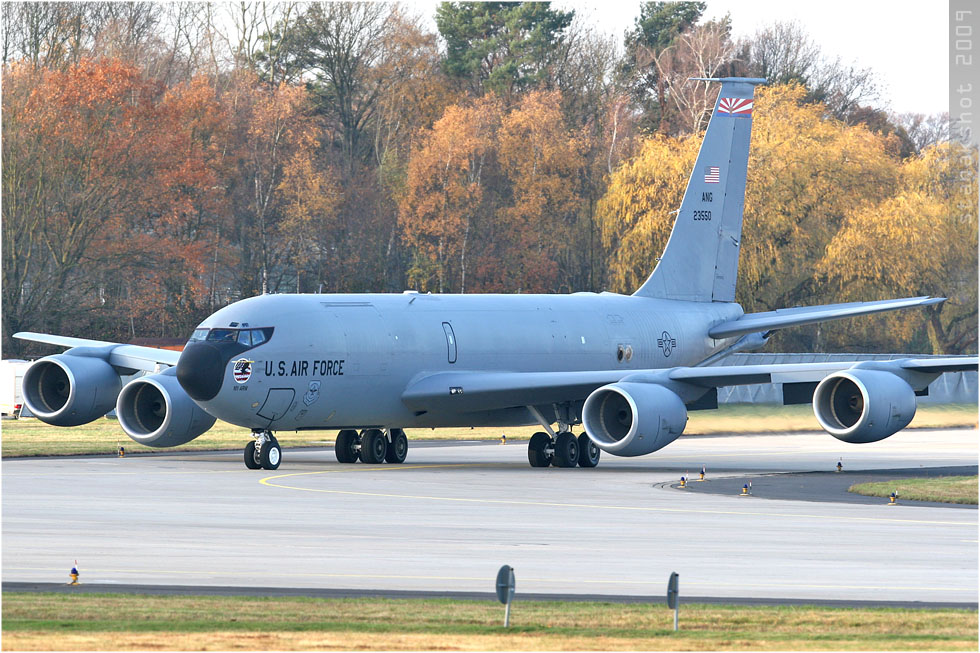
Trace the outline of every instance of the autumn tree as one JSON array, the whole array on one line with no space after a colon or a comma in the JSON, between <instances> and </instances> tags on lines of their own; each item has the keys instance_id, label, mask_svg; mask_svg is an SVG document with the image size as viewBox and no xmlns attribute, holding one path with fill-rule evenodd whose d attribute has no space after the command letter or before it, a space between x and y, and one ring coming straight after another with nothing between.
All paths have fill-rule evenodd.
<instances>
[{"instance_id":1,"label":"autumn tree","mask_svg":"<svg viewBox=\"0 0 980 653\"><path fill-rule=\"evenodd\" d=\"M494 212L496 199L487 191L487 169L491 166L494 145L501 118L501 106L495 98L487 97L466 105L454 105L447 108L443 116L424 135L409 164L405 193L399 213L399 221L405 242L415 252L408 274L409 285L420 290L466 292L472 233L478 228L487 226Z\"/></svg>"},{"instance_id":2,"label":"autumn tree","mask_svg":"<svg viewBox=\"0 0 980 653\"><path fill-rule=\"evenodd\" d=\"M237 282L241 295L247 297L267 290L296 289L298 266L310 260L308 239L315 233L309 220L329 220L331 216L317 213L336 205L339 192L327 178L313 179L322 172L314 162L319 145L320 134L305 88L283 84L270 88L253 74L240 72L235 83L222 99L230 113L230 120L241 128L231 134L229 146L233 159L229 164L227 183L235 225L234 238L238 245L239 259ZM323 258L317 258L319 269L324 270Z\"/></svg>"},{"instance_id":3,"label":"autumn tree","mask_svg":"<svg viewBox=\"0 0 980 653\"><path fill-rule=\"evenodd\" d=\"M614 37L599 32L584 19L577 16L568 31L562 65L556 69L556 85L560 93L562 112L567 131L574 132L582 147L583 169L568 180L568 184L579 196L579 222L566 238L568 250L576 253L562 264L561 287L595 291L599 290L598 281L603 275L604 266L595 228L595 204L605 191L608 175L621 161L634 153L638 132L638 116L628 96L616 81L616 71L619 61Z\"/></svg>"},{"instance_id":4,"label":"autumn tree","mask_svg":"<svg viewBox=\"0 0 980 653\"><path fill-rule=\"evenodd\" d=\"M455 91L443 72L436 34L425 29L419 17L404 12L401 7L395 7L390 18L390 28L382 47L384 51L375 73L388 81L379 93L373 125L372 169L376 184L374 211L377 216L374 225L368 225L365 234L375 243L373 248L383 262L384 290L403 290L407 261L399 235L398 204L404 192L409 160L420 134L431 127L442 116L445 109L458 100L459 93ZM382 240L381 235L387 233L387 238Z\"/></svg>"},{"instance_id":5,"label":"autumn tree","mask_svg":"<svg viewBox=\"0 0 980 653\"><path fill-rule=\"evenodd\" d=\"M616 292L631 293L645 281L667 241L700 145L700 137L691 135L675 138L658 135L646 139L635 156L623 162L611 176L606 193L597 204L596 219L602 245L606 251L608 271L607 288Z\"/></svg>"},{"instance_id":6,"label":"autumn tree","mask_svg":"<svg viewBox=\"0 0 980 653\"><path fill-rule=\"evenodd\" d=\"M841 298L866 300L915 295L947 296L947 302L928 308L928 319L924 325L921 315L904 313L876 317L847 327L828 337L831 345L854 350L869 346L890 351L902 350L908 342L916 343L927 353L944 354L976 353L977 343L977 247L977 155L961 145L949 142L926 149L921 155L903 163L898 192L876 204L856 205L828 246L818 267Z\"/></svg>"},{"instance_id":7,"label":"autumn tree","mask_svg":"<svg viewBox=\"0 0 980 653\"><path fill-rule=\"evenodd\" d=\"M561 111L560 93L539 91L527 94L519 106L503 118L498 139L498 156L502 175L509 181L508 205L498 211L495 228L495 256L501 264L494 266L484 265L484 270L493 270L493 278L486 278L482 286L500 291L515 289L527 292L549 292L556 288L566 291L574 289L571 279L582 255L575 235L582 232L582 188L576 182L583 171L585 142L582 132L568 129Z\"/></svg>"},{"instance_id":8,"label":"autumn tree","mask_svg":"<svg viewBox=\"0 0 980 653\"><path fill-rule=\"evenodd\" d=\"M76 333L92 329L117 334L150 328L157 333L186 329L186 321L197 319L205 292L204 269L210 232L220 213L220 198L210 166L207 128L197 117L217 114L212 92L203 84L191 85L169 91L142 76L136 68L116 62L82 62L64 71L45 70L39 75L29 64L8 66L4 76L3 117L3 303L5 340L15 330L43 325L56 331L70 320Z\"/></svg>"}]
</instances>

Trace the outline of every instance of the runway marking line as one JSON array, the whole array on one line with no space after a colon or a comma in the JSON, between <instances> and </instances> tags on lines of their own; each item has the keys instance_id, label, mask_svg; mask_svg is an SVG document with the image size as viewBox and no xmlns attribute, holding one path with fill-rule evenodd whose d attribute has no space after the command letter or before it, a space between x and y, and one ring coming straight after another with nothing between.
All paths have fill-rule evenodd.
<instances>
[{"instance_id":1,"label":"runway marking line","mask_svg":"<svg viewBox=\"0 0 980 653\"><path fill-rule=\"evenodd\" d=\"M792 589L832 589L905 591L910 590L956 592L976 592L976 587L957 588L945 586L941 587L821 584L780 582L746 583L731 583L712 581L686 580L686 586L705 587L769 588ZM487 577L378 574L353 574L314 572L292 573L279 571L271 572L249 571L252 576L345 578L356 579L463 581L487 582ZM85 571L89 579L93 573L112 574L137 574L157 577L166 575L223 577L228 576L241 577L241 571L185 571L169 569L106 569L86 567ZM522 581L546 584L571 584L649 586L660 587L660 580L586 579L569 579L524 577ZM7 567L8 570L58 573L62 570L32 567ZM105 580L89 580L88 583L105 583Z\"/></svg>"},{"instance_id":2,"label":"runway marking line","mask_svg":"<svg viewBox=\"0 0 980 653\"><path fill-rule=\"evenodd\" d=\"M673 508L642 506L626 506L530 501L522 500L449 497L327 489L309 488L270 482L279 479L303 476L356 472L390 471L450 467L472 467L476 464L436 464L399 467L357 468L346 470L327 470L284 474L266 477L259 480L260 484L270 487L307 492L356 496L484 504L531 506L586 509L693 514L731 515L799 518L824 520L921 524L977 527L977 522L966 522L849 516L819 515L814 514Z\"/></svg>"}]
</instances>

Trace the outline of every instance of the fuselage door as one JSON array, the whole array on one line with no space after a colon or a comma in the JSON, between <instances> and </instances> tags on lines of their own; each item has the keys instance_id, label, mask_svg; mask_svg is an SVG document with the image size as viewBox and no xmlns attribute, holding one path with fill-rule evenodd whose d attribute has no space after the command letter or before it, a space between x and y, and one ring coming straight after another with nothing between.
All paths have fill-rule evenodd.
<instances>
[{"instance_id":1,"label":"fuselage door","mask_svg":"<svg viewBox=\"0 0 980 653\"><path fill-rule=\"evenodd\" d=\"M291 406L295 393L294 389L290 388L274 388L269 390L266 400L257 413L258 416L273 421L280 419L284 416Z\"/></svg>"},{"instance_id":2,"label":"fuselage door","mask_svg":"<svg viewBox=\"0 0 980 653\"><path fill-rule=\"evenodd\" d=\"M451 324L447 322L442 323L447 342L448 354L448 362L453 365L457 359L457 348L456 339Z\"/></svg>"}]
</instances>

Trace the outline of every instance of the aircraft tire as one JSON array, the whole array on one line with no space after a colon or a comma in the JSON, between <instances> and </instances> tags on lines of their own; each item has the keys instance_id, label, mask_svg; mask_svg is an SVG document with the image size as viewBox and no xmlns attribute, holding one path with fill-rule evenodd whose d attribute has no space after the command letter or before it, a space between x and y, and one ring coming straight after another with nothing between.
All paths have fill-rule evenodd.
<instances>
[{"instance_id":1,"label":"aircraft tire","mask_svg":"<svg viewBox=\"0 0 980 653\"><path fill-rule=\"evenodd\" d=\"M361 441L360 458L363 463L372 464L378 464L384 461L387 448L387 441L382 431L375 429L369 429L362 432Z\"/></svg>"},{"instance_id":2,"label":"aircraft tire","mask_svg":"<svg viewBox=\"0 0 980 653\"><path fill-rule=\"evenodd\" d=\"M532 435L528 445L528 456L529 462L532 467L546 467L550 465L552 456L546 449L551 442L551 437L546 433L542 432L538 432Z\"/></svg>"},{"instance_id":3,"label":"aircraft tire","mask_svg":"<svg viewBox=\"0 0 980 653\"><path fill-rule=\"evenodd\" d=\"M387 447L386 452L384 457L386 462L396 464L403 463L407 456L408 450L408 439L403 429L391 429L391 442Z\"/></svg>"},{"instance_id":4,"label":"aircraft tire","mask_svg":"<svg viewBox=\"0 0 980 653\"><path fill-rule=\"evenodd\" d=\"M586 433L582 433L578 437L579 452L578 457L578 466L585 468L592 468L597 466L599 462L601 451L589 437Z\"/></svg>"},{"instance_id":5,"label":"aircraft tire","mask_svg":"<svg viewBox=\"0 0 980 653\"><path fill-rule=\"evenodd\" d=\"M275 438L271 438L262 445L260 452L260 463L262 468L268 470L276 470L280 466L282 458L282 453L281 448L278 442Z\"/></svg>"},{"instance_id":6,"label":"aircraft tire","mask_svg":"<svg viewBox=\"0 0 980 653\"><path fill-rule=\"evenodd\" d=\"M339 432L335 441L335 452L338 462L343 463L355 463L358 459L358 452L357 448L358 442L358 436L356 431L350 429L346 429Z\"/></svg>"},{"instance_id":7,"label":"aircraft tire","mask_svg":"<svg viewBox=\"0 0 980 653\"><path fill-rule=\"evenodd\" d=\"M245 446L244 453L244 462L247 469L261 469L261 464L256 461L255 450L255 442L251 441Z\"/></svg>"},{"instance_id":8,"label":"aircraft tire","mask_svg":"<svg viewBox=\"0 0 980 653\"><path fill-rule=\"evenodd\" d=\"M555 443L555 451L552 463L557 467L567 468L574 467L578 464L579 453L578 442L574 435L569 432L563 432L558 434Z\"/></svg>"}]
</instances>

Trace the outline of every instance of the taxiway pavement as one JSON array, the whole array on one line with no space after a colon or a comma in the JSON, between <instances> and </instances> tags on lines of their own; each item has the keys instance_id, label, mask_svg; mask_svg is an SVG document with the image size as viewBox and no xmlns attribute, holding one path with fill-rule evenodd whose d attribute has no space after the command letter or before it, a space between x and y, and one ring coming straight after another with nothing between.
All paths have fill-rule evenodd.
<instances>
[{"instance_id":1,"label":"taxiway pavement","mask_svg":"<svg viewBox=\"0 0 980 653\"><path fill-rule=\"evenodd\" d=\"M976 466L979 434L974 430L915 430L869 445L846 445L822 433L684 437L660 452L633 460L604 455L597 469L529 468L525 443L414 446L405 465L340 465L330 450L285 450L283 466L275 472L245 470L240 452L80 458L3 459L3 580L5 584L66 582L68 570L77 559L83 584L301 588L461 593L490 591L499 565L510 564L516 571L518 594L662 597L671 571L680 573L681 595L719 598L976 604L978 583L977 510L904 504L838 502L839 490L817 484L808 500L769 498L755 486L752 497L672 489L681 474L695 480L703 464L709 479L742 478L786 472L830 472L841 458L845 476L867 470Z\"/></svg>"}]
</instances>

